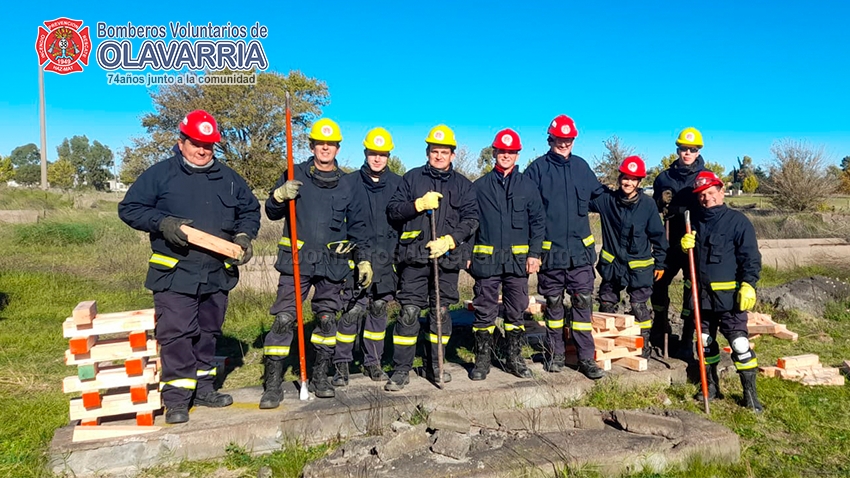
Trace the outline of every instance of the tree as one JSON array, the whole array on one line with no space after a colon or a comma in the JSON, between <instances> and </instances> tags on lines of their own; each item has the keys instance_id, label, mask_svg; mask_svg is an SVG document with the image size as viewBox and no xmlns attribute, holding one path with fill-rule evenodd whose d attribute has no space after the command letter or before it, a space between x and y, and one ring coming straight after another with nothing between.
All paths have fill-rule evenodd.
<instances>
[{"instance_id":1,"label":"tree","mask_svg":"<svg viewBox=\"0 0 850 478\"><path fill-rule=\"evenodd\" d=\"M16 168L26 165L31 165L40 164L40 152L37 146L33 143L28 144L16 147L11 153L10 157L12 165Z\"/></svg>"},{"instance_id":2,"label":"tree","mask_svg":"<svg viewBox=\"0 0 850 478\"><path fill-rule=\"evenodd\" d=\"M737 158L738 167L733 167L732 171L730 174L730 179L733 183L735 187L741 187L743 190L743 184L746 178L754 174L752 158L746 155L742 158Z\"/></svg>"},{"instance_id":3,"label":"tree","mask_svg":"<svg viewBox=\"0 0 850 478\"><path fill-rule=\"evenodd\" d=\"M619 175L619 167L625 158L633 154L634 148L623 145L618 136L614 135L603 142L606 152L599 158L594 159L594 169L601 183L611 186L616 187Z\"/></svg>"},{"instance_id":4,"label":"tree","mask_svg":"<svg viewBox=\"0 0 850 478\"><path fill-rule=\"evenodd\" d=\"M827 170L828 174L836 180L839 184L837 192L844 194L850 194L850 171L846 171L837 166L833 165L828 165Z\"/></svg>"},{"instance_id":5,"label":"tree","mask_svg":"<svg viewBox=\"0 0 850 478\"><path fill-rule=\"evenodd\" d=\"M215 116L223 140L216 145L215 154L244 177L252 189L270 189L285 167L286 145L285 96L287 91L291 94L292 132L295 152L307 150L306 130L321 113L321 108L329 103L327 86L324 82L306 76L298 71L292 71L287 75L275 72L256 72L256 85L239 85L177 84L160 87L150 93L156 111L142 116L142 125L154 139L156 133L167 134L177 140L178 124L189 111L202 109ZM151 149L159 147L141 143L132 149L144 146ZM207 74L212 75L232 73L226 70Z\"/></svg>"},{"instance_id":6,"label":"tree","mask_svg":"<svg viewBox=\"0 0 850 478\"><path fill-rule=\"evenodd\" d=\"M56 187L64 189L70 189L74 187L75 174L76 172L74 165L66 159L60 159L52 163L48 164L48 169L47 174L48 182L52 187Z\"/></svg>"},{"instance_id":7,"label":"tree","mask_svg":"<svg viewBox=\"0 0 850 478\"><path fill-rule=\"evenodd\" d=\"M27 186L31 186L39 184L41 180L41 169L39 164L25 164L15 169L14 180L19 184Z\"/></svg>"},{"instance_id":8,"label":"tree","mask_svg":"<svg viewBox=\"0 0 850 478\"><path fill-rule=\"evenodd\" d=\"M6 157L1 159L0 160L0 183L5 183L13 179L15 174L13 164L12 166L11 157Z\"/></svg>"},{"instance_id":9,"label":"tree","mask_svg":"<svg viewBox=\"0 0 850 478\"><path fill-rule=\"evenodd\" d=\"M493 169L494 165L494 151L492 146L487 146L480 151L477 161L478 168L481 176L489 172Z\"/></svg>"},{"instance_id":10,"label":"tree","mask_svg":"<svg viewBox=\"0 0 850 478\"><path fill-rule=\"evenodd\" d=\"M455 158L452 163L453 169L464 176L473 181L481 176L476 170L473 160L468 148L464 144L455 150Z\"/></svg>"},{"instance_id":11,"label":"tree","mask_svg":"<svg viewBox=\"0 0 850 478\"><path fill-rule=\"evenodd\" d=\"M96 140L90 144L88 138L83 135L65 139L57 148L59 159L68 161L73 167L78 184L85 184L97 190L105 190L111 175L109 170L113 165L114 155L110 149Z\"/></svg>"},{"instance_id":12,"label":"tree","mask_svg":"<svg viewBox=\"0 0 850 478\"><path fill-rule=\"evenodd\" d=\"M742 185L742 189L744 193L751 194L755 192L758 188L759 184L758 180L755 175L751 174L744 179Z\"/></svg>"},{"instance_id":13,"label":"tree","mask_svg":"<svg viewBox=\"0 0 850 478\"><path fill-rule=\"evenodd\" d=\"M406 167L398 156L391 155L388 160L387 166L389 170L401 176L406 172Z\"/></svg>"},{"instance_id":14,"label":"tree","mask_svg":"<svg viewBox=\"0 0 850 478\"><path fill-rule=\"evenodd\" d=\"M651 168L647 170L647 177L642 181L643 187L648 187L652 186L655 180L660 173L667 169L676 161L678 157L675 153L671 153L671 154L662 158L660 165Z\"/></svg>"},{"instance_id":15,"label":"tree","mask_svg":"<svg viewBox=\"0 0 850 478\"><path fill-rule=\"evenodd\" d=\"M840 167L842 171L846 172L850 172L850 156L845 156L842 160L840 164Z\"/></svg>"},{"instance_id":16,"label":"tree","mask_svg":"<svg viewBox=\"0 0 850 478\"><path fill-rule=\"evenodd\" d=\"M172 132L155 131L150 137L131 137L132 147L125 146L121 155L122 159L119 174L119 178L121 182L128 185L134 183L140 174L157 162L171 157L174 153L171 149L175 146L177 139L177 134Z\"/></svg>"},{"instance_id":17,"label":"tree","mask_svg":"<svg viewBox=\"0 0 850 478\"><path fill-rule=\"evenodd\" d=\"M705 169L713 172L717 175L719 179L725 183L730 181L729 176L724 175L725 170L724 166L718 163L712 162L705 162Z\"/></svg>"},{"instance_id":18,"label":"tree","mask_svg":"<svg viewBox=\"0 0 850 478\"><path fill-rule=\"evenodd\" d=\"M778 209L789 211L814 211L824 202L826 198L837 190L839 183L837 179L828 174L826 164L827 160L823 146L814 147L804 141L795 141L790 139L777 142L772 146L771 151L774 157L769 168L769 179L765 185L766 190L772 194L771 201Z\"/></svg>"}]
</instances>

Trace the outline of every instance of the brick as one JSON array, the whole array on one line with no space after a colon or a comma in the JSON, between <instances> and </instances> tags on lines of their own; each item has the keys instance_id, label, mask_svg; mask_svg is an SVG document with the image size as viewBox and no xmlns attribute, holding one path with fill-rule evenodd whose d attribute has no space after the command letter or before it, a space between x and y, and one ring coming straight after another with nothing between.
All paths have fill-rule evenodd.
<instances>
[{"instance_id":1,"label":"brick","mask_svg":"<svg viewBox=\"0 0 850 478\"><path fill-rule=\"evenodd\" d=\"M84 408L89 409L101 407L101 397L99 391L90 391L82 394L82 403Z\"/></svg>"},{"instance_id":2,"label":"brick","mask_svg":"<svg viewBox=\"0 0 850 478\"><path fill-rule=\"evenodd\" d=\"M136 349L142 349L146 348L148 339L146 331L133 331L128 336L131 348Z\"/></svg>"}]
</instances>

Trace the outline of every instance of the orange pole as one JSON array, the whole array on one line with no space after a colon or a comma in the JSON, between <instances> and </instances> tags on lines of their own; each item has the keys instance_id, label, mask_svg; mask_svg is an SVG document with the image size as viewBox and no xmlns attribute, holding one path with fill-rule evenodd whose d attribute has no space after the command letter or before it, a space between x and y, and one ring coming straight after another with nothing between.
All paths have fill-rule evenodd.
<instances>
[{"instance_id":1,"label":"orange pole","mask_svg":"<svg viewBox=\"0 0 850 478\"><path fill-rule=\"evenodd\" d=\"M702 392L703 398L704 410L706 414L710 414L709 405L707 379L704 362L704 351L702 341L702 336L700 315L699 296L697 284L697 278L694 253L693 249L689 249L688 252L690 271L692 300L694 307L694 316L697 341L697 348ZM685 225L687 234L691 234L690 211L685 211Z\"/></svg>"}]
</instances>

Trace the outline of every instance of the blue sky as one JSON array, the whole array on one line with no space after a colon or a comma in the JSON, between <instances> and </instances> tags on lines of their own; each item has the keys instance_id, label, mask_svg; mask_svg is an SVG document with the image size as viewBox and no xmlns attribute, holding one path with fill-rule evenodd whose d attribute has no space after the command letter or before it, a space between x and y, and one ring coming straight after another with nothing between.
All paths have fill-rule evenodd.
<instances>
[{"instance_id":1,"label":"blue sky","mask_svg":"<svg viewBox=\"0 0 850 478\"><path fill-rule=\"evenodd\" d=\"M93 29L96 23L166 25L170 22L252 25L257 21L269 27L269 37L262 41L272 71L299 70L328 84L331 101L323 113L340 123L345 140L339 158L353 166L362 163L362 140L369 127L384 126L394 135L397 153L409 168L424 163L424 139L431 126L446 122L475 156L501 128L512 127L520 133L524 147L521 163L544 152L547 123L561 112L575 118L580 134L573 152L591 161L603 153L602 141L615 133L653 166L674 150L675 135L684 127L695 126L705 134L704 156L731 169L736 157L750 154L758 165L768 162L773 141L789 137L824 146L835 163L850 152L850 94L847 87L850 49L845 20L850 17L850 2L689 2L634 1L584 2L418 2L209 2L198 3L111 4L109 10L72 2L13 3L5 8L7 73L0 77L0 154L8 155L15 146L39 141L36 33L41 22L63 16L81 20ZM132 136L143 134L138 118L153 109L146 87L107 85L106 72L97 66L93 55L85 72L66 75L45 72L48 154L53 161L61 139L82 133L120 152ZM95 49L101 41L91 36Z\"/></svg>"}]
</instances>

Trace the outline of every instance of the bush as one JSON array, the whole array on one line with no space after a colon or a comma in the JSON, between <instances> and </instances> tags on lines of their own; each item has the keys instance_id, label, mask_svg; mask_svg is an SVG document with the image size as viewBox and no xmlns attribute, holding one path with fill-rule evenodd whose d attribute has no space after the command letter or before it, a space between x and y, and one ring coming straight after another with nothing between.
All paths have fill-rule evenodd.
<instances>
[{"instance_id":1,"label":"bush","mask_svg":"<svg viewBox=\"0 0 850 478\"><path fill-rule=\"evenodd\" d=\"M838 180L828 173L827 160L823 147L815 148L804 142L786 140L774 144L771 150L775 158L770 168L769 180L764 187L772 194L771 201L779 210L804 212L817 210L818 205L824 203L828 197L838 189Z\"/></svg>"},{"instance_id":2,"label":"bush","mask_svg":"<svg viewBox=\"0 0 850 478\"><path fill-rule=\"evenodd\" d=\"M16 227L16 236L20 244L38 246L55 246L87 244L93 243L97 238L96 229L94 225L81 223L62 223L40 222L42 223L23 225Z\"/></svg>"},{"instance_id":3,"label":"bush","mask_svg":"<svg viewBox=\"0 0 850 478\"><path fill-rule=\"evenodd\" d=\"M742 189L744 193L751 194L755 192L758 188L759 184L758 179L754 175L750 175L745 178L742 185Z\"/></svg>"}]
</instances>

